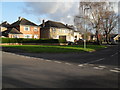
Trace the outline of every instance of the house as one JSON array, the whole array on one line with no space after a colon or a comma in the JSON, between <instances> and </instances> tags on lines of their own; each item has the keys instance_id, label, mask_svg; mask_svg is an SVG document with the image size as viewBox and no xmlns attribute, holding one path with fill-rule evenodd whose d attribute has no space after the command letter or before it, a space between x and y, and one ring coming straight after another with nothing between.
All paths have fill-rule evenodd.
<instances>
[{"instance_id":1,"label":"house","mask_svg":"<svg viewBox=\"0 0 120 90\"><path fill-rule=\"evenodd\" d=\"M77 34L74 33L74 29L70 27L66 24L66 25L60 22L51 21L49 20L45 22L44 19L41 25L40 24L41 27L40 38L44 38L55 39L65 39L67 41L74 42L74 39L76 38L75 35ZM79 37L80 36L76 37L79 38Z\"/></svg>"},{"instance_id":2,"label":"house","mask_svg":"<svg viewBox=\"0 0 120 90\"><path fill-rule=\"evenodd\" d=\"M110 39L112 44L118 44L119 41L120 43L120 34L112 34Z\"/></svg>"},{"instance_id":3,"label":"house","mask_svg":"<svg viewBox=\"0 0 120 90\"><path fill-rule=\"evenodd\" d=\"M78 31L74 31L74 39L79 40L79 39L83 39L82 34Z\"/></svg>"},{"instance_id":4,"label":"house","mask_svg":"<svg viewBox=\"0 0 120 90\"><path fill-rule=\"evenodd\" d=\"M21 38L18 36L22 36L23 34L15 28L8 28L8 29L2 32L2 36L3 36L11 38Z\"/></svg>"},{"instance_id":5,"label":"house","mask_svg":"<svg viewBox=\"0 0 120 90\"><path fill-rule=\"evenodd\" d=\"M7 29L10 25L6 20L4 23L3 21L0 25L0 31L2 32L6 30L7 30Z\"/></svg>"},{"instance_id":6,"label":"house","mask_svg":"<svg viewBox=\"0 0 120 90\"><path fill-rule=\"evenodd\" d=\"M34 38L39 39L40 37L40 27L32 22L24 18L20 17L19 17L17 21L13 23L8 27L6 31L2 32L2 36L3 35L10 38Z\"/></svg>"}]
</instances>

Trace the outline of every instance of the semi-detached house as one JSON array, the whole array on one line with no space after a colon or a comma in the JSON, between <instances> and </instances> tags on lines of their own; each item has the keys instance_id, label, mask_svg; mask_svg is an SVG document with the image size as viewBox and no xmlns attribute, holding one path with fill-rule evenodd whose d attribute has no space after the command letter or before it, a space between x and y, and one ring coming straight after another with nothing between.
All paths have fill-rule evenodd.
<instances>
[{"instance_id":1,"label":"semi-detached house","mask_svg":"<svg viewBox=\"0 0 120 90\"><path fill-rule=\"evenodd\" d=\"M11 38L33 38L38 39L42 38L51 39L66 39L64 40L74 42L74 40L78 40L82 38L81 33L79 31L75 31L74 28L66 24L66 25L60 22L51 21L49 20L45 22L44 19L41 25L37 25L30 21L24 18L19 17L18 20L7 27L7 30L6 30L2 32L2 36L8 37Z\"/></svg>"},{"instance_id":2,"label":"semi-detached house","mask_svg":"<svg viewBox=\"0 0 120 90\"><path fill-rule=\"evenodd\" d=\"M39 26L28 20L24 18L19 17L18 20L10 25L7 30L2 32L2 35L10 38L34 38L39 39L40 37L40 26Z\"/></svg>"},{"instance_id":3,"label":"semi-detached house","mask_svg":"<svg viewBox=\"0 0 120 90\"><path fill-rule=\"evenodd\" d=\"M81 37L81 36L80 32L76 31L75 33L75 30L71 27L66 24L66 25L60 22L51 21L49 20L45 22L44 19L41 25L40 24L41 27L40 38L44 38L55 39L66 39L64 40L74 42L75 39L79 40Z\"/></svg>"}]
</instances>

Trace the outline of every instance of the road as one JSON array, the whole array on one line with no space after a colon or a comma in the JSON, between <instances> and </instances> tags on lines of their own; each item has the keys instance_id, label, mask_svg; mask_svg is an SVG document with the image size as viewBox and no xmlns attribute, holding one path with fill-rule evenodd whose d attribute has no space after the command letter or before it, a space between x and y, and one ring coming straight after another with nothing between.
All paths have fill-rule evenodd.
<instances>
[{"instance_id":1,"label":"road","mask_svg":"<svg viewBox=\"0 0 120 90\"><path fill-rule=\"evenodd\" d=\"M43 54L35 53L37 54L10 52L2 52L2 65L3 74L2 78L3 80L2 82L3 88L118 88L119 84L118 79L118 74L120 73L120 69L118 65L118 61L119 51L118 46L113 46L96 52L86 53L68 53L64 54L60 53L61 54L56 54L50 53L52 54L42 53Z\"/></svg>"}]
</instances>

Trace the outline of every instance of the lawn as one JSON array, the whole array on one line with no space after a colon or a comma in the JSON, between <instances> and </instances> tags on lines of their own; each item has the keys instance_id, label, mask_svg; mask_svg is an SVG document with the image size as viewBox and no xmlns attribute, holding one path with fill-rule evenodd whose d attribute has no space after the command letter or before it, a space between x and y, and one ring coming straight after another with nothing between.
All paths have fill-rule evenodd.
<instances>
[{"instance_id":1,"label":"lawn","mask_svg":"<svg viewBox=\"0 0 120 90\"><path fill-rule=\"evenodd\" d=\"M95 51L106 47L107 46L97 45L87 45L87 48L85 49L84 50L83 45L75 45L63 46L59 46L45 45L4 45L1 47L8 47L18 49L20 49L26 52L37 53L59 53L74 52L86 52Z\"/></svg>"}]
</instances>

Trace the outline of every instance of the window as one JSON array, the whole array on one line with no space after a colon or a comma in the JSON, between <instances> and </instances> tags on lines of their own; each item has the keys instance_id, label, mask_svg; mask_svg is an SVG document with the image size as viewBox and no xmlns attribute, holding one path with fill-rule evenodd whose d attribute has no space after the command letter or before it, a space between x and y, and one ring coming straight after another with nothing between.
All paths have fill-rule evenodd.
<instances>
[{"instance_id":1,"label":"window","mask_svg":"<svg viewBox=\"0 0 120 90\"><path fill-rule=\"evenodd\" d=\"M62 33L62 29L60 29L61 34Z\"/></svg>"},{"instance_id":2,"label":"window","mask_svg":"<svg viewBox=\"0 0 120 90\"><path fill-rule=\"evenodd\" d=\"M34 31L38 31L38 28L36 27L34 27Z\"/></svg>"},{"instance_id":3,"label":"window","mask_svg":"<svg viewBox=\"0 0 120 90\"><path fill-rule=\"evenodd\" d=\"M54 28L51 30L54 32L56 32L56 29Z\"/></svg>"},{"instance_id":4,"label":"window","mask_svg":"<svg viewBox=\"0 0 120 90\"><path fill-rule=\"evenodd\" d=\"M68 30L66 28L65 33L68 33Z\"/></svg>"},{"instance_id":5,"label":"window","mask_svg":"<svg viewBox=\"0 0 120 90\"><path fill-rule=\"evenodd\" d=\"M17 35L13 35L13 38L19 38L19 36Z\"/></svg>"},{"instance_id":6,"label":"window","mask_svg":"<svg viewBox=\"0 0 120 90\"><path fill-rule=\"evenodd\" d=\"M66 30L63 30L63 33L66 33Z\"/></svg>"},{"instance_id":7,"label":"window","mask_svg":"<svg viewBox=\"0 0 120 90\"><path fill-rule=\"evenodd\" d=\"M30 34L26 34L25 33L24 38L32 38L32 35Z\"/></svg>"},{"instance_id":8,"label":"window","mask_svg":"<svg viewBox=\"0 0 120 90\"><path fill-rule=\"evenodd\" d=\"M35 37L37 40L38 36L39 35L34 35L34 39Z\"/></svg>"},{"instance_id":9,"label":"window","mask_svg":"<svg viewBox=\"0 0 120 90\"><path fill-rule=\"evenodd\" d=\"M25 31L30 31L30 27L26 26L24 28Z\"/></svg>"}]
</instances>

